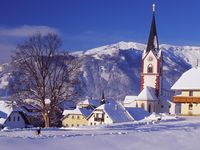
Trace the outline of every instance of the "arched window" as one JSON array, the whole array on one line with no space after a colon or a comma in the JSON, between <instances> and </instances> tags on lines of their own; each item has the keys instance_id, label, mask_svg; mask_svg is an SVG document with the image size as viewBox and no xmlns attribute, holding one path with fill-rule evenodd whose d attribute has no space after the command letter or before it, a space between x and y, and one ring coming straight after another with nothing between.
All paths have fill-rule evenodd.
<instances>
[{"instance_id":1,"label":"arched window","mask_svg":"<svg viewBox=\"0 0 200 150\"><path fill-rule=\"evenodd\" d=\"M149 104L148 108L148 112L151 113L152 109L151 111L151 105Z\"/></svg>"},{"instance_id":2,"label":"arched window","mask_svg":"<svg viewBox=\"0 0 200 150\"><path fill-rule=\"evenodd\" d=\"M153 73L153 65L151 64L149 64L147 70L148 73Z\"/></svg>"},{"instance_id":3,"label":"arched window","mask_svg":"<svg viewBox=\"0 0 200 150\"><path fill-rule=\"evenodd\" d=\"M143 108L143 110L145 106L143 102L141 105L141 108Z\"/></svg>"},{"instance_id":4,"label":"arched window","mask_svg":"<svg viewBox=\"0 0 200 150\"><path fill-rule=\"evenodd\" d=\"M138 107L138 103L136 101L136 109Z\"/></svg>"}]
</instances>

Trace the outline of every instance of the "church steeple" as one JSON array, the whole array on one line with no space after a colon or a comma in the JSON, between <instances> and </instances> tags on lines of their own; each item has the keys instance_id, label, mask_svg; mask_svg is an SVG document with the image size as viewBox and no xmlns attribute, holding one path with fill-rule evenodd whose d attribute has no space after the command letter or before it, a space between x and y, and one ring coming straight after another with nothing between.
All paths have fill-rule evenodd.
<instances>
[{"instance_id":1,"label":"church steeple","mask_svg":"<svg viewBox=\"0 0 200 150\"><path fill-rule=\"evenodd\" d=\"M155 4L153 4L152 7L153 14L152 15L152 20L149 37L146 50L143 53L142 60L142 64L141 83L141 90L142 90L146 87L150 87L154 89L155 89L155 95L158 96L162 93L162 56L162 52L159 48L158 38L156 26L155 13Z\"/></svg>"},{"instance_id":2,"label":"church steeple","mask_svg":"<svg viewBox=\"0 0 200 150\"><path fill-rule=\"evenodd\" d=\"M152 20L150 32L147 46L146 53L150 52L148 51L154 51L152 52L158 53L159 49L159 46L158 39L156 26L155 15L155 4L153 4L152 7L153 11Z\"/></svg>"}]
</instances>

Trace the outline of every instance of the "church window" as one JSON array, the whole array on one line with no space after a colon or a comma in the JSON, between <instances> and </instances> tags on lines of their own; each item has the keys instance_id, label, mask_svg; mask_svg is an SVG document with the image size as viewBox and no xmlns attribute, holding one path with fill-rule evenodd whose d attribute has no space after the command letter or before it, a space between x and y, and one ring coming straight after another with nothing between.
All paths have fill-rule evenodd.
<instances>
[{"instance_id":1,"label":"church window","mask_svg":"<svg viewBox=\"0 0 200 150\"><path fill-rule=\"evenodd\" d=\"M151 105L149 105L148 107L148 111L150 114L152 110L151 109Z\"/></svg>"},{"instance_id":2,"label":"church window","mask_svg":"<svg viewBox=\"0 0 200 150\"><path fill-rule=\"evenodd\" d=\"M148 73L153 73L153 68L152 64L149 64L147 69Z\"/></svg>"},{"instance_id":3,"label":"church window","mask_svg":"<svg viewBox=\"0 0 200 150\"><path fill-rule=\"evenodd\" d=\"M192 110L193 109L193 105L191 104L189 104L189 110Z\"/></svg>"},{"instance_id":4,"label":"church window","mask_svg":"<svg viewBox=\"0 0 200 150\"><path fill-rule=\"evenodd\" d=\"M145 109L144 108L144 103L142 103L141 106L141 108Z\"/></svg>"}]
</instances>

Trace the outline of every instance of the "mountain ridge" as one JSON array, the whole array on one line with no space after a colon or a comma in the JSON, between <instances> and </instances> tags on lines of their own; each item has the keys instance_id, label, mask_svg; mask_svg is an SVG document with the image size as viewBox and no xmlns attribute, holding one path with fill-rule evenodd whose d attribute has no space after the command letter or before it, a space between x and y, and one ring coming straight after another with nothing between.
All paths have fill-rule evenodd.
<instances>
[{"instance_id":1,"label":"mountain ridge","mask_svg":"<svg viewBox=\"0 0 200 150\"><path fill-rule=\"evenodd\" d=\"M142 52L146 49L146 45L141 43L133 42L125 42L123 41L118 43L107 45L95 48L85 51L81 51L70 53L73 55L81 58L81 75L80 73L81 84L83 88L83 94L79 97L82 99L87 97L94 98L100 98L103 91L104 91L106 97L111 97L118 100L123 100L126 95L137 95L140 91L140 82L141 68ZM164 88L169 90L170 88L181 75L181 74L195 65L196 59L200 57L200 47L192 46L176 46L164 44L160 44L160 48L163 52L163 64ZM0 72L0 96L6 96L13 93L9 91L9 76L11 72L11 68L8 64L1 67Z\"/></svg>"}]
</instances>

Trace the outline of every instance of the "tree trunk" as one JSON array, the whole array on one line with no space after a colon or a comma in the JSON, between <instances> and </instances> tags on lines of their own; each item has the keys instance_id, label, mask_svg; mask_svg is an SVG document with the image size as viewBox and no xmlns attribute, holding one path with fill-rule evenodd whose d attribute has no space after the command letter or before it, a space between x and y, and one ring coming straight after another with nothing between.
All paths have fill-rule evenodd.
<instances>
[{"instance_id":1,"label":"tree trunk","mask_svg":"<svg viewBox=\"0 0 200 150\"><path fill-rule=\"evenodd\" d=\"M45 129L46 128L50 127L50 118L48 113L44 113L42 114L44 121L45 125Z\"/></svg>"}]
</instances>

